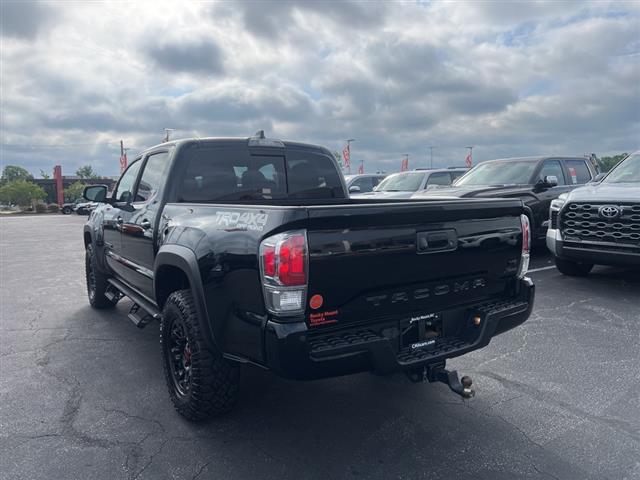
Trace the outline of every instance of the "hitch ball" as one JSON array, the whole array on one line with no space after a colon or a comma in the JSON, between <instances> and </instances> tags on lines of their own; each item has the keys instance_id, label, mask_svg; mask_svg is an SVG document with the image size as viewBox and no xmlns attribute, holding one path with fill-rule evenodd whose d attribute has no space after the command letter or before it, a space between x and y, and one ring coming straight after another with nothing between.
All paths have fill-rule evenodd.
<instances>
[{"instance_id":1,"label":"hitch ball","mask_svg":"<svg viewBox=\"0 0 640 480\"><path fill-rule=\"evenodd\" d=\"M461 379L461 383L463 387L462 397L466 398L470 398L474 396L475 395L475 391L471 389L472 384L472 380L471 377L467 376L463 376Z\"/></svg>"}]
</instances>

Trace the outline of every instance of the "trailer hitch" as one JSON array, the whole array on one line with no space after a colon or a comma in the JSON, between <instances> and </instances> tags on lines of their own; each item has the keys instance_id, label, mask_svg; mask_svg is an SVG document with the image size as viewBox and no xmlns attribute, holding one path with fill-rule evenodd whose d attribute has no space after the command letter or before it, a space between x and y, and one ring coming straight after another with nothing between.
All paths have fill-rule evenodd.
<instances>
[{"instance_id":1,"label":"trailer hitch","mask_svg":"<svg viewBox=\"0 0 640 480\"><path fill-rule=\"evenodd\" d=\"M446 369L444 363L433 365L428 365L423 367L422 371L413 371L408 373L410 380L414 382L423 382L427 381L431 383L436 382L441 382L445 384L455 393L466 399L471 398L475 395L475 391L471 388L473 383L471 377L465 376L459 379L457 371L451 371Z\"/></svg>"}]
</instances>

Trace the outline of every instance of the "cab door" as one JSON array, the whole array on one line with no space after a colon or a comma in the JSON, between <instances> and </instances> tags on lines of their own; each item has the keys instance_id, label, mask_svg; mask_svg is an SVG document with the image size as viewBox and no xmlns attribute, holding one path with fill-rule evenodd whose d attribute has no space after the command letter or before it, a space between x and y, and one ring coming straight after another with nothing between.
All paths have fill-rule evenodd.
<instances>
[{"instance_id":1,"label":"cab door","mask_svg":"<svg viewBox=\"0 0 640 480\"><path fill-rule=\"evenodd\" d=\"M571 188L567 183L567 181L562 163L560 159L546 159L541 166L538 174L534 180L534 184L548 176L553 176L557 177L558 182L557 186L536 191L535 193L539 201L531 205L534 220L535 236L542 236L546 231L547 224L551 200L555 199L562 193L569 191Z\"/></svg>"},{"instance_id":2,"label":"cab door","mask_svg":"<svg viewBox=\"0 0 640 480\"><path fill-rule=\"evenodd\" d=\"M123 222L121 227L122 255L126 269L124 273L125 280L143 294L151 299L154 297L153 286L153 271L155 255L157 250L157 231L159 227L162 191L170 159L170 151L166 150L150 153L144 160L142 171L130 208L123 216Z\"/></svg>"},{"instance_id":3,"label":"cab door","mask_svg":"<svg viewBox=\"0 0 640 480\"><path fill-rule=\"evenodd\" d=\"M122 251L121 231L123 222L129 211L134 187L137 180L141 164L140 158L134 160L120 178L112 196L112 204L108 206L104 209L103 223L103 230L104 250L106 258L106 262L110 268L117 277L122 277L124 270Z\"/></svg>"}]
</instances>

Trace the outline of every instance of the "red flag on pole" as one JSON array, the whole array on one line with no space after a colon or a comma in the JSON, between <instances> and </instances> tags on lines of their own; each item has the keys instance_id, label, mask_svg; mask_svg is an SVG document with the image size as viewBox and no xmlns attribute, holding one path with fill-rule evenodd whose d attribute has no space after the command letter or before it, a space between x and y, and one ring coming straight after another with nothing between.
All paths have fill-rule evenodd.
<instances>
[{"instance_id":1,"label":"red flag on pole","mask_svg":"<svg viewBox=\"0 0 640 480\"><path fill-rule=\"evenodd\" d=\"M362 160L358 168L358 174L364 174L364 161Z\"/></svg>"},{"instance_id":2,"label":"red flag on pole","mask_svg":"<svg viewBox=\"0 0 640 480\"><path fill-rule=\"evenodd\" d=\"M470 150L468 154L466 157L465 162L467 167L470 168L472 167L472 153Z\"/></svg>"},{"instance_id":3,"label":"red flag on pole","mask_svg":"<svg viewBox=\"0 0 640 480\"><path fill-rule=\"evenodd\" d=\"M408 162L408 157L402 160L401 167L401 171L406 171L409 169Z\"/></svg>"},{"instance_id":4,"label":"red flag on pole","mask_svg":"<svg viewBox=\"0 0 640 480\"><path fill-rule=\"evenodd\" d=\"M122 173L126 170L127 166L127 159L126 152L123 146L123 142L121 139L120 144L121 149L120 162L120 173Z\"/></svg>"},{"instance_id":5,"label":"red flag on pole","mask_svg":"<svg viewBox=\"0 0 640 480\"><path fill-rule=\"evenodd\" d=\"M343 167L348 169L349 167L350 169L350 147L348 143L347 144L343 150Z\"/></svg>"},{"instance_id":6,"label":"red flag on pole","mask_svg":"<svg viewBox=\"0 0 640 480\"><path fill-rule=\"evenodd\" d=\"M127 166L127 157L126 153L123 153L120 157L120 172L122 173L126 170Z\"/></svg>"}]
</instances>

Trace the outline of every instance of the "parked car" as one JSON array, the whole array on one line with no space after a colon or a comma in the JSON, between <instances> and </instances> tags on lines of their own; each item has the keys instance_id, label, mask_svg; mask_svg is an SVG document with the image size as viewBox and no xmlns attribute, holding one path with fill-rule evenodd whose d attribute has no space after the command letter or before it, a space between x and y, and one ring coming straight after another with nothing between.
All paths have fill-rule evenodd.
<instances>
[{"instance_id":1,"label":"parked car","mask_svg":"<svg viewBox=\"0 0 640 480\"><path fill-rule=\"evenodd\" d=\"M76 199L72 202L64 203L60 209L61 213L65 214L69 214L73 213L76 209L77 205L81 203L86 203L86 202L83 198L79 198L77 199Z\"/></svg>"},{"instance_id":2,"label":"parked car","mask_svg":"<svg viewBox=\"0 0 640 480\"><path fill-rule=\"evenodd\" d=\"M640 266L640 152L636 152L625 159L610 171L600 182L591 184L561 195L550 203L550 226L546 236L547 246L555 258L555 262L559 271L566 275L579 276L587 275L595 264L607 265Z\"/></svg>"},{"instance_id":3,"label":"parked car","mask_svg":"<svg viewBox=\"0 0 640 480\"><path fill-rule=\"evenodd\" d=\"M535 240L544 241L549 222L548 213L551 201L560 195L588 182L597 175L591 162L585 157L553 157L529 157L500 159L482 162L454 182L450 188L440 188L416 193L411 197L416 199L439 198L519 198L524 202L532 227L532 236Z\"/></svg>"},{"instance_id":4,"label":"parked car","mask_svg":"<svg viewBox=\"0 0 640 480\"><path fill-rule=\"evenodd\" d=\"M372 191L388 174L355 174L353 175L345 175L345 182L349 193L364 193Z\"/></svg>"},{"instance_id":5,"label":"parked car","mask_svg":"<svg viewBox=\"0 0 640 480\"><path fill-rule=\"evenodd\" d=\"M437 169L419 169L392 174L388 176L375 187L373 191L362 194L361 198L398 199L408 199L415 193L436 186L446 186L451 185L452 181L465 173L467 168L457 168ZM355 198L359 198L356 194Z\"/></svg>"},{"instance_id":6,"label":"parked car","mask_svg":"<svg viewBox=\"0 0 640 480\"><path fill-rule=\"evenodd\" d=\"M526 277L529 255L529 226L521 200L499 199L414 202L350 199L334 155L324 147L269 139L260 132L255 137L236 139L199 138L170 142L149 149L132 161L109 198L106 186L86 186L84 197L100 203L84 227L88 299L93 308L111 308L125 295L134 302L128 317L140 327L159 319L163 366L171 400L178 411L192 421L229 410L238 396L239 365L250 363L294 379L317 379L367 371L383 374L405 372L413 381L441 381L462 397L473 396L470 379L445 369L446 360L486 346L494 336L520 325L529 317L534 301L534 284Z\"/></svg>"},{"instance_id":7,"label":"parked car","mask_svg":"<svg viewBox=\"0 0 640 480\"><path fill-rule=\"evenodd\" d=\"M76 204L75 208L75 212L79 215L88 215L97 207L98 203L96 202L83 202L85 203L80 203Z\"/></svg>"}]
</instances>

